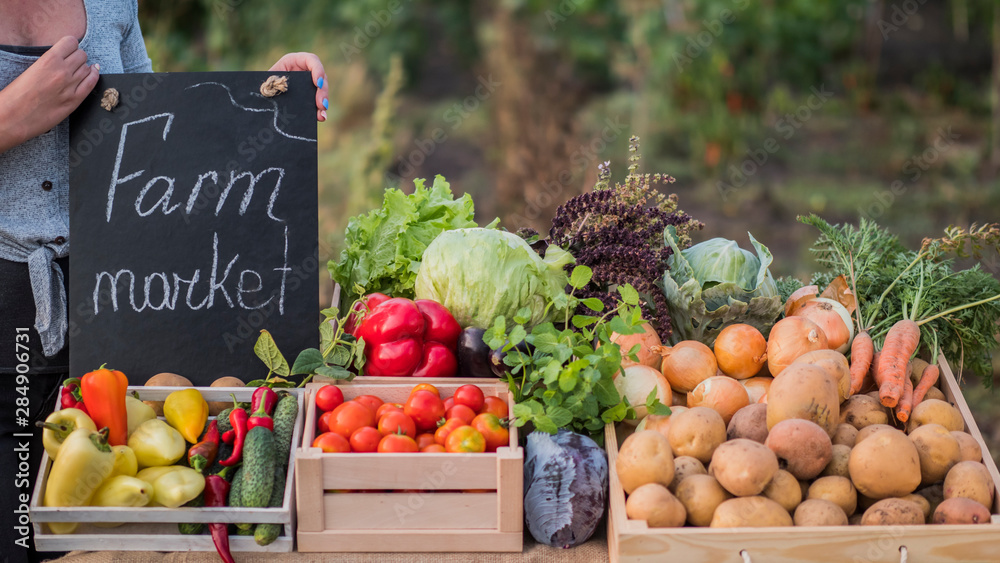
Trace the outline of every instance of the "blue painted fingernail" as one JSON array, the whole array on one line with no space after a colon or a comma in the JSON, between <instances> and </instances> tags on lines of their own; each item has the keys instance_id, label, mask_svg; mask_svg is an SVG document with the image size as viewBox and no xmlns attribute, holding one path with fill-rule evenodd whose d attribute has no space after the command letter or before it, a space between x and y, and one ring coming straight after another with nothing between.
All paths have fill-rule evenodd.
<instances>
[{"instance_id":1,"label":"blue painted fingernail","mask_svg":"<svg viewBox=\"0 0 1000 563\"><path fill-rule=\"evenodd\" d=\"M324 78L322 77L321 76L318 80L318 88L322 88L324 83Z\"/></svg>"},{"instance_id":2,"label":"blue painted fingernail","mask_svg":"<svg viewBox=\"0 0 1000 563\"><path fill-rule=\"evenodd\" d=\"M327 109L329 109L329 104L328 99L324 98L322 103L324 108Z\"/></svg>"}]
</instances>

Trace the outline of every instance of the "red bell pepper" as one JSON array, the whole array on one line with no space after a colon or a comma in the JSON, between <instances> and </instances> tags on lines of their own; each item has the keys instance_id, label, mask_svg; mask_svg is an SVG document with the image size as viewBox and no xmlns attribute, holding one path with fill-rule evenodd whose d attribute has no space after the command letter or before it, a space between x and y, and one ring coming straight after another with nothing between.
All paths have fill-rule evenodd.
<instances>
[{"instance_id":1,"label":"red bell pepper","mask_svg":"<svg viewBox=\"0 0 1000 563\"><path fill-rule=\"evenodd\" d=\"M363 318L377 306L390 299L390 296L380 293L372 293L362 297L355 302L351 310L344 323L344 332L356 337L356 330Z\"/></svg>"},{"instance_id":2,"label":"red bell pepper","mask_svg":"<svg viewBox=\"0 0 1000 563\"><path fill-rule=\"evenodd\" d=\"M226 468L216 475L211 475L205 478L204 499L204 506L209 507L226 507L228 498L230 486L229 482L225 479ZM209 528L214 544L221 559L226 563L235 563L230 550L228 534L228 525L224 523L208 523Z\"/></svg>"},{"instance_id":3,"label":"red bell pepper","mask_svg":"<svg viewBox=\"0 0 1000 563\"><path fill-rule=\"evenodd\" d=\"M64 380L60 396L60 408L75 408L90 415L82 399L82 392L80 388L80 381L77 377Z\"/></svg>"},{"instance_id":4,"label":"red bell pepper","mask_svg":"<svg viewBox=\"0 0 1000 563\"><path fill-rule=\"evenodd\" d=\"M423 335L425 342L439 342L452 351L457 350L458 339L463 329L448 310L441 304L433 300L421 299L414 302L424 317L426 326Z\"/></svg>"},{"instance_id":5,"label":"red bell pepper","mask_svg":"<svg viewBox=\"0 0 1000 563\"><path fill-rule=\"evenodd\" d=\"M400 298L389 299L374 307L362 320L356 331L356 337L364 339L366 360L365 373L371 376L402 376L449 377L457 374L457 360L455 354L461 327L447 309L436 302L429 300L412 301Z\"/></svg>"},{"instance_id":6,"label":"red bell pepper","mask_svg":"<svg viewBox=\"0 0 1000 563\"><path fill-rule=\"evenodd\" d=\"M108 427L108 443L113 446L127 444L127 412L125 403L128 381L125 375L121 371L107 369L103 367L82 376L80 385L83 400L87 406L90 415L98 428Z\"/></svg>"}]
</instances>

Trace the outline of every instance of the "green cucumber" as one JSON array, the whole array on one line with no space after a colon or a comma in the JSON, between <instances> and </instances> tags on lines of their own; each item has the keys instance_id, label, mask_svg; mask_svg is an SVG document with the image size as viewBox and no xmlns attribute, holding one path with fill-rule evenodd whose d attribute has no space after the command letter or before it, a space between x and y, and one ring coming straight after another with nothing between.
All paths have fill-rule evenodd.
<instances>
[{"instance_id":1,"label":"green cucumber","mask_svg":"<svg viewBox=\"0 0 1000 563\"><path fill-rule=\"evenodd\" d=\"M254 535L254 525L252 524L247 525L241 524L237 524L236 535L241 536L249 536ZM242 527L240 526L249 526L247 527Z\"/></svg>"},{"instance_id":2,"label":"green cucumber","mask_svg":"<svg viewBox=\"0 0 1000 563\"><path fill-rule=\"evenodd\" d=\"M233 407L229 407L218 414L216 418L217 422L217 426L221 437L221 435L228 431L232 429L232 427L229 420L229 416L233 409Z\"/></svg>"},{"instance_id":3,"label":"green cucumber","mask_svg":"<svg viewBox=\"0 0 1000 563\"><path fill-rule=\"evenodd\" d=\"M273 432L264 426L256 426L247 433L243 446L243 469L241 493L241 506L259 508L268 506L274 483L275 466L279 465L275 461L275 444Z\"/></svg>"},{"instance_id":4,"label":"green cucumber","mask_svg":"<svg viewBox=\"0 0 1000 563\"><path fill-rule=\"evenodd\" d=\"M286 474L287 468L279 464L275 470L274 482L268 507L282 507L285 490ZM257 544L263 546L271 544L280 536L282 529L282 524L266 523L260 523L255 527L254 537Z\"/></svg>"},{"instance_id":5,"label":"green cucumber","mask_svg":"<svg viewBox=\"0 0 1000 563\"><path fill-rule=\"evenodd\" d=\"M298 409L298 401L294 395L285 394L278 402L274 410L273 420L276 455L276 460L279 465L287 466L292 445L292 440Z\"/></svg>"},{"instance_id":6,"label":"green cucumber","mask_svg":"<svg viewBox=\"0 0 1000 563\"><path fill-rule=\"evenodd\" d=\"M243 482L242 476L243 472L243 467L239 466L235 472L231 483L228 500L228 506L233 507L241 507L242 505L241 493Z\"/></svg>"},{"instance_id":7,"label":"green cucumber","mask_svg":"<svg viewBox=\"0 0 1000 563\"><path fill-rule=\"evenodd\" d=\"M178 529L181 534L186 535L196 535L201 534L204 530L206 526L202 523L182 523L178 523ZM203 495L199 495L194 499L193 499L184 505L186 507L200 507L204 506Z\"/></svg>"}]
</instances>

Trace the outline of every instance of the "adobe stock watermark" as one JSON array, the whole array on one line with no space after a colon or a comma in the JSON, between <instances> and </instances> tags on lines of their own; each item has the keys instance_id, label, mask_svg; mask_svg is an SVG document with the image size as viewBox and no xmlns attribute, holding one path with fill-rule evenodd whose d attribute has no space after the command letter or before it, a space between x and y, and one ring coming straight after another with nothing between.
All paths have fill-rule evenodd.
<instances>
[{"instance_id":1,"label":"adobe stock watermark","mask_svg":"<svg viewBox=\"0 0 1000 563\"><path fill-rule=\"evenodd\" d=\"M733 0L734 9L724 8L715 19L701 21L701 29L697 34L688 35L686 45L682 51L674 51L673 60L679 72L684 72L687 66L692 65L694 60L706 52L706 51L725 30L725 26L729 25L736 21L738 13L750 6L750 0Z\"/></svg>"},{"instance_id":2,"label":"adobe stock watermark","mask_svg":"<svg viewBox=\"0 0 1000 563\"><path fill-rule=\"evenodd\" d=\"M881 190L872 193L872 200L858 206L858 214L871 220L876 220L884 215L897 199L905 195L911 185L920 179L953 145L961 137L949 127L939 128L933 140L927 148L919 154L908 158L903 164L901 171L905 178L894 180L887 189Z\"/></svg>"},{"instance_id":3,"label":"adobe stock watermark","mask_svg":"<svg viewBox=\"0 0 1000 563\"><path fill-rule=\"evenodd\" d=\"M541 190L529 200L526 199L524 206L519 214L514 215L511 219L517 229L530 226L532 221L540 216L543 210L548 209L564 191L578 174L600 159L600 155L615 141L619 138L626 127L621 121L620 115L613 118L606 118L604 128L587 143L582 143L571 153L570 158L571 166L556 173L554 180L543 183Z\"/></svg>"},{"instance_id":4,"label":"adobe stock watermark","mask_svg":"<svg viewBox=\"0 0 1000 563\"><path fill-rule=\"evenodd\" d=\"M447 108L442 115L443 119L449 126L447 130L441 126L432 130L428 136L416 139L413 144L414 148L397 159L396 166L397 173L388 172L385 177L386 187L397 187L403 178L414 174L417 167L421 166L428 158L436 152L438 146L446 142L450 136L459 130L470 116L482 108L484 103L491 98L502 85L500 81L494 79L491 73L485 76L480 75L477 79L478 83L473 92L460 101L456 102Z\"/></svg>"},{"instance_id":5,"label":"adobe stock watermark","mask_svg":"<svg viewBox=\"0 0 1000 563\"><path fill-rule=\"evenodd\" d=\"M366 48L390 26L394 18L404 10L404 0L387 0L383 9L369 11L370 19L362 25L355 26L353 30L353 36L351 41L344 40L340 42L339 47L346 63L351 63L354 56L360 55ZM405 0L408 5L413 0Z\"/></svg>"},{"instance_id":6,"label":"adobe stock watermark","mask_svg":"<svg viewBox=\"0 0 1000 563\"><path fill-rule=\"evenodd\" d=\"M718 181L716 187L718 192L724 201L744 187L750 178L757 174L761 168L765 166L772 155L776 153L781 149L782 141L787 141L794 137L799 129L834 96L833 92L825 90L825 85L821 84L818 88L812 86L810 97L793 112L787 113L775 123L773 128L777 136L771 136L765 139L759 147L747 149L747 156L739 165L731 164L728 169L728 181Z\"/></svg>"},{"instance_id":7,"label":"adobe stock watermark","mask_svg":"<svg viewBox=\"0 0 1000 563\"><path fill-rule=\"evenodd\" d=\"M907 25L909 21L928 0L904 0L900 3L893 3L889 10L890 12L888 21L880 17L877 23L878 28L884 40L887 42L891 34L896 32L903 26Z\"/></svg>"}]
</instances>

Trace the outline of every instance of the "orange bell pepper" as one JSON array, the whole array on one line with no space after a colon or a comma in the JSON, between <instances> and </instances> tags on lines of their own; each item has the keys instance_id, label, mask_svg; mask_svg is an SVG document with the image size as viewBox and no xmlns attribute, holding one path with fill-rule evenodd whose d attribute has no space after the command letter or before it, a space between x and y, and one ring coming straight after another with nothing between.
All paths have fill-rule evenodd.
<instances>
[{"instance_id":1,"label":"orange bell pepper","mask_svg":"<svg viewBox=\"0 0 1000 563\"><path fill-rule=\"evenodd\" d=\"M99 368L82 376L80 385L84 402L87 406L91 417L98 428L108 427L108 443L112 446L127 445L127 413L125 397L128 385L127 377L120 371L107 369L103 365Z\"/></svg>"}]
</instances>

